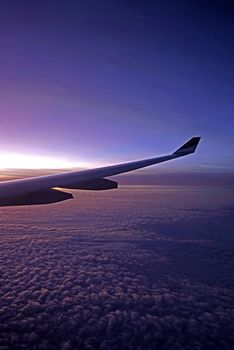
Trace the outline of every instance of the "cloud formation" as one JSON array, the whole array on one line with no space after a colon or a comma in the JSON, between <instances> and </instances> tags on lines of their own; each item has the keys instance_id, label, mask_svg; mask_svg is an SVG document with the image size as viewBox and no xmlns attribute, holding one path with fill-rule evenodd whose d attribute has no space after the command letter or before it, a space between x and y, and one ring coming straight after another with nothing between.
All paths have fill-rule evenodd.
<instances>
[{"instance_id":1,"label":"cloud formation","mask_svg":"<svg viewBox=\"0 0 234 350\"><path fill-rule=\"evenodd\" d=\"M80 213L81 204L76 200L65 207L61 204L37 208L31 208L26 212L24 208L17 208L9 223L10 208L5 210L1 224L0 277L1 281L0 298L0 350L29 349L59 349L63 350L76 349L205 349L231 349L234 343L234 301L232 269L233 265L233 258L230 250L233 245L233 237L228 230L233 222L231 215L225 208L218 218L215 209L206 218L200 213L198 205L192 213L190 208L170 208L164 198L164 205L152 201L151 193L140 191L136 194L126 189L109 195L79 194L83 202L83 208ZM122 199L128 194L132 198L132 207ZM209 228L206 224L216 217L216 223ZM167 197L174 201L178 194L173 192ZM146 209L139 214L142 207L142 197ZM221 226L224 230L221 236L217 234ZM225 272L219 267L224 263ZM151 214L153 210L157 213L157 217ZM153 209L148 211L150 202ZM122 207L128 205L128 211Z\"/></svg>"}]
</instances>

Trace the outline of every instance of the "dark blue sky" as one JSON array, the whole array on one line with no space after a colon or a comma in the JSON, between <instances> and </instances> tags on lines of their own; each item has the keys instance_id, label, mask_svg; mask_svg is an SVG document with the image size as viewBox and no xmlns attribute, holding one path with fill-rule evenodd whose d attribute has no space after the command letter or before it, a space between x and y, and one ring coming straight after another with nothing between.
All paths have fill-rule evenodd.
<instances>
[{"instance_id":1,"label":"dark blue sky","mask_svg":"<svg viewBox=\"0 0 234 350\"><path fill-rule=\"evenodd\" d=\"M131 160L168 153L193 135L202 135L202 142L196 156L172 163L169 168L205 171L224 171L234 169L233 107L234 93L234 4L230 1L104 1L45 1L10 1L0 2L0 144L2 154L10 152L42 156L51 156L68 160L99 164Z\"/></svg>"}]
</instances>

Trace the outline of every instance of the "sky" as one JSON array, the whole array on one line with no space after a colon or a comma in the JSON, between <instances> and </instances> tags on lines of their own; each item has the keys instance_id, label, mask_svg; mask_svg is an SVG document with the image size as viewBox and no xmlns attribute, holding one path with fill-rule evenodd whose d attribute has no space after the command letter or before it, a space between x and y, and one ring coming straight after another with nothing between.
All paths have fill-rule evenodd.
<instances>
[{"instance_id":1,"label":"sky","mask_svg":"<svg viewBox=\"0 0 234 350\"><path fill-rule=\"evenodd\" d=\"M202 136L202 141L196 155L151 169L150 172L161 171L230 172L234 171L233 107L234 51L234 6L232 1L138 1L104 0L96 1L2 0L0 7L0 167L22 168L74 167L89 167L156 156L169 153L193 136Z\"/></svg>"}]
</instances>

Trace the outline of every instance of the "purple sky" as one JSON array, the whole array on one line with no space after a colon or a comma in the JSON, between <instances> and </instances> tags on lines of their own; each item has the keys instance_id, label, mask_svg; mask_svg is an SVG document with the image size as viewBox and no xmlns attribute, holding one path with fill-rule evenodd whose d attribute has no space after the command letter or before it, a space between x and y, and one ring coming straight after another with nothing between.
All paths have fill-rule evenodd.
<instances>
[{"instance_id":1,"label":"purple sky","mask_svg":"<svg viewBox=\"0 0 234 350\"><path fill-rule=\"evenodd\" d=\"M234 26L233 21L234 9L231 1L175 1L122 1L118 0L84 1L25 1L12 0L0 2L0 119L1 151L41 156L49 156L94 164L113 163L164 154L171 151L192 136L202 135L202 142L196 155L167 165L162 169L208 171L229 171L233 169L234 129L233 107L234 93L233 85L234 71Z\"/></svg>"}]
</instances>

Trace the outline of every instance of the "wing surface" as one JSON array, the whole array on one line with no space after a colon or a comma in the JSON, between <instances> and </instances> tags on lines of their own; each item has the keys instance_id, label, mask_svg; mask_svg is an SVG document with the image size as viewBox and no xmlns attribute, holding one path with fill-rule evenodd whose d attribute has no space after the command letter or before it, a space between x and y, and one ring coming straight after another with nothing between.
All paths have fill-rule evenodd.
<instances>
[{"instance_id":1,"label":"wing surface","mask_svg":"<svg viewBox=\"0 0 234 350\"><path fill-rule=\"evenodd\" d=\"M73 172L52 175L42 176L31 178L0 182L0 206L1 204L1 199L10 198L17 196L23 196L31 193L49 190L55 187L74 188L79 188L78 184L95 180L103 181L103 178L132 171L167 161L181 157L195 152L197 146L200 140L200 137L194 137L173 153L159 157L147 159L115 165Z\"/></svg>"}]
</instances>

